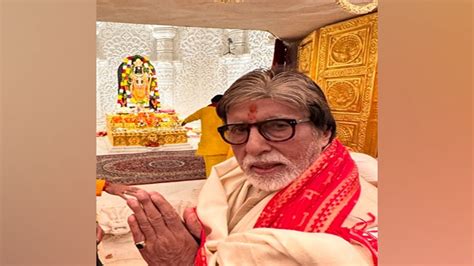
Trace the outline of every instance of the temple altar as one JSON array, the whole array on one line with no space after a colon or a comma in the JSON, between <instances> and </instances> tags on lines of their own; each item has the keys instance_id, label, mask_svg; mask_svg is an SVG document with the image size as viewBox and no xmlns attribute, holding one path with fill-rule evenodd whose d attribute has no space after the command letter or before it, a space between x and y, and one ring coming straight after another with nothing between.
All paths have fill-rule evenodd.
<instances>
[{"instance_id":1,"label":"temple altar","mask_svg":"<svg viewBox=\"0 0 474 266\"><path fill-rule=\"evenodd\" d=\"M154 147L169 144L186 143L187 139L186 130L180 126L178 116L174 113L138 112L140 113L118 114L108 114L106 117L107 135L111 144L114 146L145 146Z\"/></svg>"},{"instance_id":2,"label":"temple altar","mask_svg":"<svg viewBox=\"0 0 474 266\"><path fill-rule=\"evenodd\" d=\"M112 146L137 146L156 147L169 144L187 143L187 131L182 127L177 114L174 110L162 110L160 104L157 78L155 68L147 58L139 55L125 57L118 69L118 80L117 107L115 113L106 113L106 128L108 139Z\"/></svg>"}]
</instances>

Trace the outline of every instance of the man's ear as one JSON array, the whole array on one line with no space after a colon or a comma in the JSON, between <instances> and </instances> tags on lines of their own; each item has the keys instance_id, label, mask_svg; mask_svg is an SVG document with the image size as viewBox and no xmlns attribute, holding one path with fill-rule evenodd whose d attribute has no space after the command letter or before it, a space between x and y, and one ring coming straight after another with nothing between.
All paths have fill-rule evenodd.
<instances>
[{"instance_id":1,"label":"man's ear","mask_svg":"<svg viewBox=\"0 0 474 266\"><path fill-rule=\"evenodd\" d=\"M329 144L329 140L331 136L331 132L332 131L328 130L324 132L321 132L320 141L321 139L322 147L328 146L327 145Z\"/></svg>"}]
</instances>

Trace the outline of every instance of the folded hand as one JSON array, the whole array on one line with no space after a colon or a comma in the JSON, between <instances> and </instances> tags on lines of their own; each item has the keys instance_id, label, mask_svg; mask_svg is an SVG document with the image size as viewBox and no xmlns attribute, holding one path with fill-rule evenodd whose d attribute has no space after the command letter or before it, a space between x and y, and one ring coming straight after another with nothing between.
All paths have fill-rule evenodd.
<instances>
[{"instance_id":1,"label":"folded hand","mask_svg":"<svg viewBox=\"0 0 474 266\"><path fill-rule=\"evenodd\" d=\"M144 246L139 250L142 256L149 265L192 265L198 248L198 244L186 227L178 214L170 204L157 192L147 192L143 190L137 190L134 194L136 199L131 198L127 199L127 203L134 213L128 219L133 238L136 243L144 241Z\"/></svg>"}]
</instances>

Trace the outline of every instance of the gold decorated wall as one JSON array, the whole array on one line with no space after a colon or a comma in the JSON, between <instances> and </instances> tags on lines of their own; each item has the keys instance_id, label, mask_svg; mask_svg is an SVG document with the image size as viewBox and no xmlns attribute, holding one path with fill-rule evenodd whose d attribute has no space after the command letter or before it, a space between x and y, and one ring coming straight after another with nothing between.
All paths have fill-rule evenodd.
<instances>
[{"instance_id":1,"label":"gold decorated wall","mask_svg":"<svg viewBox=\"0 0 474 266\"><path fill-rule=\"evenodd\" d=\"M377 81L377 61L378 57L377 44L377 12L315 30L300 42L298 49L298 69L313 79L323 90L326 96L337 123L337 137L349 148L354 151L361 152L377 157L377 96L378 92Z\"/></svg>"}]
</instances>

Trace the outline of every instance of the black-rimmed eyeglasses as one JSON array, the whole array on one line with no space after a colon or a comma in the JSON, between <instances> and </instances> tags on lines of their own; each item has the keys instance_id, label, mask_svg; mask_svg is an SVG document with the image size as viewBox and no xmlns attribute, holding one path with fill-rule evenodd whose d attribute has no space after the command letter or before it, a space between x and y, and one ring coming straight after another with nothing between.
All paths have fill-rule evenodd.
<instances>
[{"instance_id":1,"label":"black-rimmed eyeglasses","mask_svg":"<svg viewBox=\"0 0 474 266\"><path fill-rule=\"evenodd\" d=\"M295 126L300 123L312 121L308 118L298 120L294 119L275 119L262 121L260 122L247 124L247 123L230 124L224 125L218 128L219 133L226 142L233 145L239 145L248 142L250 130L252 126L256 126L259 132L266 140L274 142L282 142L291 139L295 134Z\"/></svg>"}]
</instances>

